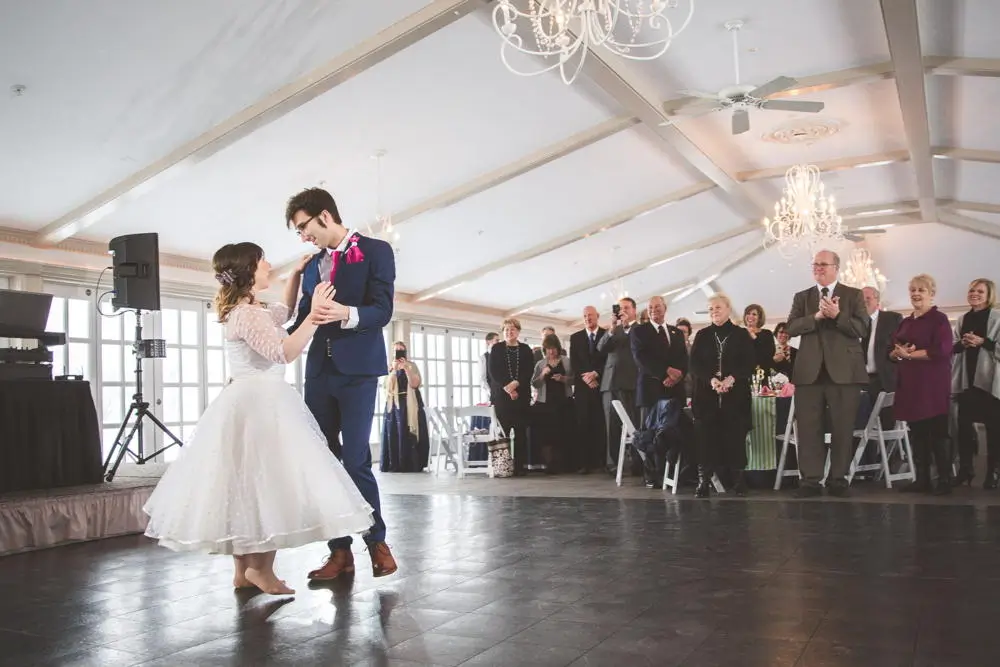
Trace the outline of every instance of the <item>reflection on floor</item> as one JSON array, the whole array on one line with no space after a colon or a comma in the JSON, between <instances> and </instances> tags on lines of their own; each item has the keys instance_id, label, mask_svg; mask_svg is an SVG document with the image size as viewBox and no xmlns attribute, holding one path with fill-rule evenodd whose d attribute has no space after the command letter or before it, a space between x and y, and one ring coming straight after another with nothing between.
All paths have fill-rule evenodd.
<instances>
[{"instance_id":1,"label":"reflection on floor","mask_svg":"<svg viewBox=\"0 0 1000 667\"><path fill-rule=\"evenodd\" d=\"M1000 507L962 502L986 494L977 489L938 505L876 501L796 501L769 493L743 501L678 499L631 486L615 492L608 478L452 481L412 475L382 476L390 542L401 564L398 574L377 581L362 567L353 581L309 590L304 576L326 553L320 543L278 555L278 571L299 591L293 600L236 595L229 587L231 562L223 557L173 554L136 535L0 558L0 665L357 665L638 666L959 667L997 664L1000 647ZM481 489L522 489L520 496L476 495L455 485ZM564 497L529 497L524 488L546 487ZM618 497L585 497L597 486ZM400 495L406 486L424 488Z\"/></svg>"}]
</instances>

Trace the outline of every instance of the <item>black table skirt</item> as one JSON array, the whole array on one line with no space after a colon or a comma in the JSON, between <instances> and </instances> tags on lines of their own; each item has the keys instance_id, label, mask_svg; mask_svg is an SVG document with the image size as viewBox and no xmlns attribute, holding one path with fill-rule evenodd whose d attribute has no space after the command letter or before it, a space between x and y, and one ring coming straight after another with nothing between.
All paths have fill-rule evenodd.
<instances>
[{"instance_id":1,"label":"black table skirt","mask_svg":"<svg viewBox=\"0 0 1000 667\"><path fill-rule=\"evenodd\" d=\"M89 382L21 380L0 382L0 492L18 491L100 483L102 479L102 455L100 426Z\"/></svg>"}]
</instances>

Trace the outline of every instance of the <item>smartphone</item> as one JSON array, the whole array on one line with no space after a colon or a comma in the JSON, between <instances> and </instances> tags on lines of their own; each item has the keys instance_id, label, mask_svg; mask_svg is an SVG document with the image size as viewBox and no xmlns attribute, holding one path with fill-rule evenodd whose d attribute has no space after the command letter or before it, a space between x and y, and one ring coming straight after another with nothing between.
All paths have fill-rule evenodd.
<instances>
[{"instance_id":1,"label":"smartphone","mask_svg":"<svg viewBox=\"0 0 1000 667\"><path fill-rule=\"evenodd\" d=\"M612 309L613 315L616 319L620 317L620 314L621 308L620 304L616 303L617 304L613 304Z\"/></svg>"},{"instance_id":2,"label":"smartphone","mask_svg":"<svg viewBox=\"0 0 1000 667\"><path fill-rule=\"evenodd\" d=\"M395 351L395 359L405 359L406 357L406 352L407 351L398 349L396 350Z\"/></svg>"}]
</instances>

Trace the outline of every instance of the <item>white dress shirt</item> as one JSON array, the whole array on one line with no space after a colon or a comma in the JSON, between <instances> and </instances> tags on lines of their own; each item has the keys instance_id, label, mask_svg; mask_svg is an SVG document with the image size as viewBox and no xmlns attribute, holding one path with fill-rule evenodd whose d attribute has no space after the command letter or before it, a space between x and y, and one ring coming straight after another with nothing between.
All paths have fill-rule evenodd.
<instances>
[{"instance_id":1,"label":"white dress shirt","mask_svg":"<svg viewBox=\"0 0 1000 667\"><path fill-rule=\"evenodd\" d=\"M343 254L346 250L350 239L356 233L356 230L348 230L346 234L338 246L334 250L327 249L326 253L319 259L319 269L321 281L328 281L330 273L332 269L332 253L337 252L342 254L338 262L338 272L346 261ZM347 329L356 328L359 323L359 315L356 307L352 306L348 306L349 315L347 319L342 321L342 328Z\"/></svg>"}]
</instances>

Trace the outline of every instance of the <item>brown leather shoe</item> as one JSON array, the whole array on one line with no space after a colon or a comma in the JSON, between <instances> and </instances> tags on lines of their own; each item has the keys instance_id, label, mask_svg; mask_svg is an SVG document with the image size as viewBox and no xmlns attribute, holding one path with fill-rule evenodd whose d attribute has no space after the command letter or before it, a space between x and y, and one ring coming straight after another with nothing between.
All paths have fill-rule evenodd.
<instances>
[{"instance_id":1,"label":"brown leather shoe","mask_svg":"<svg viewBox=\"0 0 1000 667\"><path fill-rule=\"evenodd\" d=\"M398 568L397 564L388 546L385 542L376 542L368 545L369 554L371 558L374 577L381 577L393 574Z\"/></svg>"},{"instance_id":2,"label":"brown leather shoe","mask_svg":"<svg viewBox=\"0 0 1000 667\"><path fill-rule=\"evenodd\" d=\"M336 579L343 574L353 573L355 570L353 552L349 549L335 549L327 558L321 567L308 573L308 579L315 581L327 581Z\"/></svg>"}]
</instances>

